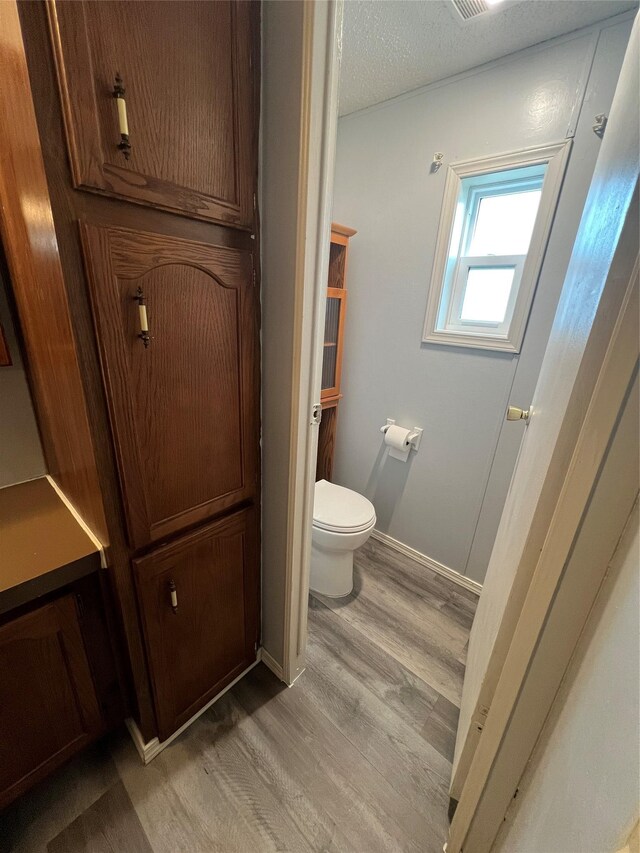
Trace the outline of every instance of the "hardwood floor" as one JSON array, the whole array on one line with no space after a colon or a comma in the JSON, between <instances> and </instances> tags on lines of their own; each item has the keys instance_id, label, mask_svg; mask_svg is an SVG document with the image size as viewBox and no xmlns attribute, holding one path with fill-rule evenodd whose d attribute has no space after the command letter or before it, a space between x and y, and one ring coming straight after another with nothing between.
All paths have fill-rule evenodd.
<instances>
[{"instance_id":1,"label":"hardwood floor","mask_svg":"<svg viewBox=\"0 0 640 853\"><path fill-rule=\"evenodd\" d=\"M381 851L441 852L447 826L448 788L467 640L477 597L373 540L356 554L356 581L353 595L341 600L310 598L308 668L290 690L260 664L150 764L143 768L126 732L119 732L93 747L0 815L0 850L27 853L202 853L335 851L357 853Z\"/></svg>"}]
</instances>

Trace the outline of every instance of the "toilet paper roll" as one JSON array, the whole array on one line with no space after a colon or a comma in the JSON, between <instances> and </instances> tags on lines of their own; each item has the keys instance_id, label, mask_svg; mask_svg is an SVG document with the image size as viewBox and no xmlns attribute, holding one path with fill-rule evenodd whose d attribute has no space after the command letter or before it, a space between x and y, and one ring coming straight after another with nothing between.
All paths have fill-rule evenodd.
<instances>
[{"instance_id":1,"label":"toilet paper roll","mask_svg":"<svg viewBox=\"0 0 640 853\"><path fill-rule=\"evenodd\" d=\"M396 425L390 425L385 434L384 440L386 445L390 447L389 455L393 458L403 461L407 461L411 447L409 439L410 430Z\"/></svg>"}]
</instances>

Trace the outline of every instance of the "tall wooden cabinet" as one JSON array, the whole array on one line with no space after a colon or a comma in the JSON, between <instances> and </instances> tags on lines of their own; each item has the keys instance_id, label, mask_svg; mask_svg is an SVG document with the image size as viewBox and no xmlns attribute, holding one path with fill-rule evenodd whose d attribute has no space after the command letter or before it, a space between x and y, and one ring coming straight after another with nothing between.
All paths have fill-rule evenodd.
<instances>
[{"instance_id":1,"label":"tall wooden cabinet","mask_svg":"<svg viewBox=\"0 0 640 853\"><path fill-rule=\"evenodd\" d=\"M255 660L259 643L259 321L256 193L259 77L259 3L164 0L149 2L53 0L21 5L20 14L58 242L74 324L106 512L109 568L120 613L133 687L133 712L146 739L167 737Z\"/></svg>"},{"instance_id":2,"label":"tall wooden cabinet","mask_svg":"<svg viewBox=\"0 0 640 853\"><path fill-rule=\"evenodd\" d=\"M354 229L332 222L329 263L325 324L321 393L322 417L319 430L316 480L325 479L331 481L333 473L333 464L339 402L342 398L341 387L341 380L347 295L346 282L347 261L349 240L357 233Z\"/></svg>"}]
</instances>

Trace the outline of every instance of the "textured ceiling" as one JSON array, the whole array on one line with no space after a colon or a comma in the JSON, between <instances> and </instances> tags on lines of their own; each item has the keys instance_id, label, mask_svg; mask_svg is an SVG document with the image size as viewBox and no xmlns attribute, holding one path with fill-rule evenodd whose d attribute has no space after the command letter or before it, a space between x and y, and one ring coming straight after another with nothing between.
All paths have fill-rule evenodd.
<instances>
[{"instance_id":1,"label":"textured ceiling","mask_svg":"<svg viewBox=\"0 0 640 853\"><path fill-rule=\"evenodd\" d=\"M346 0L344 8L343 52L341 76L340 114L344 115L431 83L532 45L637 7L637 2L622 0L511 0L470 21L457 20L451 0Z\"/></svg>"}]
</instances>

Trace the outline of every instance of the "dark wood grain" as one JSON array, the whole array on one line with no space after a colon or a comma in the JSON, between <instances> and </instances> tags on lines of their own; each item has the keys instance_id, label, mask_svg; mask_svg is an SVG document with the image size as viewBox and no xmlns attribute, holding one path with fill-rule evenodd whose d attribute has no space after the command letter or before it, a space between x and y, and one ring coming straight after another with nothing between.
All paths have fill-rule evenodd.
<instances>
[{"instance_id":1,"label":"dark wood grain","mask_svg":"<svg viewBox=\"0 0 640 853\"><path fill-rule=\"evenodd\" d=\"M328 274L328 287L333 288L345 288L346 246L341 243L334 242L332 238L330 245L330 250Z\"/></svg>"},{"instance_id":2,"label":"dark wood grain","mask_svg":"<svg viewBox=\"0 0 640 853\"><path fill-rule=\"evenodd\" d=\"M331 401L322 405L322 418L319 426L316 471L316 481L323 479L331 482L333 474L333 466L336 436L338 407L338 401Z\"/></svg>"},{"instance_id":3,"label":"dark wood grain","mask_svg":"<svg viewBox=\"0 0 640 853\"><path fill-rule=\"evenodd\" d=\"M102 360L131 543L136 549L256 496L258 461L257 409L254 397L255 343L256 336L251 254L126 229L82 227ZM139 337L139 317L135 296L138 285L144 288L152 343L146 349Z\"/></svg>"},{"instance_id":4,"label":"dark wood grain","mask_svg":"<svg viewBox=\"0 0 640 853\"><path fill-rule=\"evenodd\" d=\"M0 627L0 792L0 808L88 743L102 728L100 713L80 630L75 604L72 596L67 596Z\"/></svg>"},{"instance_id":5,"label":"dark wood grain","mask_svg":"<svg viewBox=\"0 0 640 853\"><path fill-rule=\"evenodd\" d=\"M160 740L165 739L255 659L259 632L258 599L259 576L255 510L247 509L197 531L134 562L135 573L141 605L147 649L152 673ZM177 597L177 608L174 613L171 600L172 583Z\"/></svg>"},{"instance_id":6,"label":"dark wood grain","mask_svg":"<svg viewBox=\"0 0 640 853\"><path fill-rule=\"evenodd\" d=\"M149 843L123 783L119 781L87 809L47 845L47 853L125 853L153 853Z\"/></svg>"},{"instance_id":7,"label":"dark wood grain","mask_svg":"<svg viewBox=\"0 0 640 853\"><path fill-rule=\"evenodd\" d=\"M123 647L131 672L133 715L137 718L145 739L151 739L157 732L150 686L129 559L130 555L123 523L124 515L106 402L96 344L88 287L86 280L78 226L79 220L106 227L115 225L251 252L256 260L256 274L258 282L257 250L259 239L256 210L252 232L170 213L164 209L127 203L119 197L75 190L69 157L47 11L43 1L19 4L28 63L59 248L79 352L82 378L89 403L88 412L108 525L109 546L107 551L111 588L123 634ZM252 195L257 184L257 153L260 79L259 35L260 31L259 4L253 3L242 12L248 12L251 31L241 49L251 67L251 94L252 114L241 110L241 136L250 138L251 152L250 178ZM259 401L259 360L254 360L254 399ZM257 302L254 317L254 329L258 329Z\"/></svg>"},{"instance_id":8,"label":"dark wood grain","mask_svg":"<svg viewBox=\"0 0 640 853\"><path fill-rule=\"evenodd\" d=\"M23 337L32 392L49 470L98 537L106 543L108 538L91 434L52 215L16 5L12 1L0 5L0 73L4 82L0 89L0 124L3 128L0 164L0 231Z\"/></svg>"},{"instance_id":9,"label":"dark wood grain","mask_svg":"<svg viewBox=\"0 0 640 853\"><path fill-rule=\"evenodd\" d=\"M12 366L12 360L5 333L1 323L0 324L0 367L5 366Z\"/></svg>"},{"instance_id":10,"label":"dark wood grain","mask_svg":"<svg viewBox=\"0 0 640 853\"><path fill-rule=\"evenodd\" d=\"M253 220L253 103L250 5L245 2L146 2L126 3L103 0L99 3L57 1L49 6L72 168L76 186L243 228L251 228ZM120 138L116 105L112 93L116 73L123 75L132 154L127 161L117 147Z\"/></svg>"}]
</instances>

